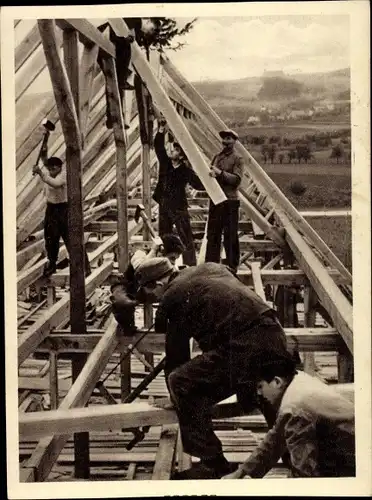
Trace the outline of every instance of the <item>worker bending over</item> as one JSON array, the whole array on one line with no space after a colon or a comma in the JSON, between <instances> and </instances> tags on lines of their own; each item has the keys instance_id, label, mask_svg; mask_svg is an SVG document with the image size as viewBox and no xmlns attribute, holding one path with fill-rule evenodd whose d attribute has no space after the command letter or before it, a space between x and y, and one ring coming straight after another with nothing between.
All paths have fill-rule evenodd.
<instances>
[{"instance_id":1,"label":"worker bending over","mask_svg":"<svg viewBox=\"0 0 372 500\"><path fill-rule=\"evenodd\" d=\"M135 272L139 265L146 259L150 259L161 255L167 258L176 269L176 262L184 250L184 246L178 236L171 234L167 234L160 238L156 238L148 255L143 251L139 250L134 253L124 274L120 276L113 278L111 284L111 298L114 316L116 320L122 328L124 335L129 336L134 335L137 330L135 323L135 308L138 303L137 293L138 291L138 284L136 279Z\"/></svg>"},{"instance_id":2,"label":"worker bending over","mask_svg":"<svg viewBox=\"0 0 372 500\"><path fill-rule=\"evenodd\" d=\"M287 351L285 334L272 309L254 292L240 281L231 270L222 264L207 263L187 268L178 273L167 259L154 258L143 261L135 271L142 301L159 302L155 323L155 331L166 333L166 359L165 376L171 399L178 416L184 452L200 458L200 463L194 464L192 468L177 475L178 479L220 478L233 470L223 454L221 442L214 433L212 423L212 406L236 393L244 410L249 411L257 406L255 381L256 377L254 360L258 353L263 350L291 357ZM189 340L195 338L203 354L190 359ZM265 413L269 421L270 416Z\"/></svg>"},{"instance_id":3,"label":"worker bending over","mask_svg":"<svg viewBox=\"0 0 372 500\"><path fill-rule=\"evenodd\" d=\"M204 190L204 186L196 174L188 164L185 153L177 142L173 143L171 150L168 155L165 145L165 136L166 122L162 118L159 122L159 128L154 141L154 147L159 163L159 174L158 181L153 194L153 198L159 205L159 236L161 237L165 234L172 233L175 225L178 234L185 247L183 255L183 261L185 265L190 266L196 265L196 255L188 208L188 204L186 192L186 187L188 183L195 189Z\"/></svg>"},{"instance_id":4,"label":"worker bending over","mask_svg":"<svg viewBox=\"0 0 372 500\"><path fill-rule=\"evenodd\" d=\"M238 234L239 210L240 203L238 193L238 188L241 183L243 172L243 162L242 157L235 151L235 144L238 136L233 130L225 130L218 133L222 139L223 150L213 158L210 173L217 181L226 195L227 201L216 205L210 200L207 233L206 262L220 262L221 246L222 233L226 257L226 262L228 266L236 271L238 269L240 258L240 254Z\"/></svg>"},{"instance_id":5,"label":"worker bending over","mask_svg":"<svg viewBox=\"0 0 372 500\"><path fill-rule=\"evenodd\" d=\"M258 394L272 406L277 414L275 424L249 458L233 473L225 476L224 479L239 479L244 477L261 478L274 467L284 450L288 450L292 477L355 477L355 433L354 404L337 391L337 386L328 386L318 379L302 372L296 372L293 361L266 353L257 364L261 365L258 371Z\"/></svg>"}]
</instances>

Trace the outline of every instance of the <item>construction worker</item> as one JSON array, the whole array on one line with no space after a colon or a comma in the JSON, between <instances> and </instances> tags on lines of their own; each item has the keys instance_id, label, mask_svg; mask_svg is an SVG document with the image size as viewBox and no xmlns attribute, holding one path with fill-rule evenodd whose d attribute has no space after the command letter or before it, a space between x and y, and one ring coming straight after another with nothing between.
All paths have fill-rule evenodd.
<instances>
[{"instance_id":1,"label":"construction worker","mask_svg":"<svg viewBox=\"0 0 372 500\"><path fill-rule=\"evenodd\" d=\"M108 22L98 26L97 28L100 32L104 32L108 27L110 41L114 44L116 56L116 69L120 98L122 103L125 90L134 90L134 85L127 80L133 75L133 71L129 68L131 61L131 42L136 41L139 45L143 45L143 38L146 34L150 34L154 30L154 26L148 18L134 18L123 18L129 30L129 35L125 37L118 36ZM108 129L112 129L112 119L110 110L109 97L106 85L105 89L106 101L106 125ZM97 61L103 72L103 62L104 54L100 50ZM129 125L125 122L125 128L128 129Z\"/></svg>"},{"instance_id":2,"label":"construction worker","mask_svg":"<svg viewBox=\"0 0 372 500\"><path fill-rule=\"evenodd\" d=\"M220 478L234 470L223 455L221 443L213 431L211 409L217 403L236 393L244 410L249 411L257 405L254 364L254 357L263 349L286 356L291 356L286 349L286 338L273 310L255 293L238 279L231 269L221 264L207 263L187 268L177 273L167 259L145 259L135 271L142 301L159 302L155 322L155 331L166 332L166 358L165 375L170 397L178 416L183 447L186 453L201 459L190 469L176 475L176 479ZM190 359L189 340L195 339L203 353Z\"/></svg>"},{"instance_id":3,"label":"construction worker","mask_svg":"<svg viewBox=\"0 0 372 500\"><path fill-rule=\"evenodd\" d=\"M177 142L173 142L171 151L168 154L165 145L165 136L166 122L162 117L159 121L159 128L154 140L154 147L159 163L159 174L158 181L153 194L153 198L159 205L159 236L161 237L165 234L172 233L175 225L178 234L185 247L183 255L183 261L185 265L190 266L196 265L196 255L188 208L188 204L186 192L186 187L188 183L195 189L199 189L204 190L204 187L196 174L188 164L185 153Z\"/></svg>"},{"instance_id":4,"label":"construction worker","mask_svg":"<svg viewBox=\"0 0 372 500\"><path fill-rule=\"evenodd\" d=\"M135 272L139 265L146 259L150 259L161 255L168 259L175 268L177 268L176 263L177 260L185 249L179 237L173 234L166 234L161 238L157 237L154 241L150 251L147 255L144 251L139 250L134 253L126 270L124 275L113 278L111 284L111 300L113 308L113 312L116 320L122 327L124 334L130 336L136 333L137 329L135 325L135 308L138 303L136 295L138 290L138 284L135 276Z\"/></svg>"},{"instance_id":5,"label":"construction worker","mask_svg":"<svg viewBox=\"0 0 372 500\"><path fill-rule=\"evenodd\" d=\"M216 179L227 197L226 202L216 205L210 200L207 230L207 235L206 262L220 262L221 246L222 233L226 257L226 264L232 269L237 270L240 259L240 254L238 233L239 211L240 204L238 194L238 188L241 182L243 174L243 162L242 158L235 150L235 146L238 136L233 130L224 130L219 133L222 140L223 150L213 158L210 171L210 175Z\"/></svg>"},{"instance_id":6,"label":"construction worker","mask_svg":"<svg viewBox=\"0 0 372 500\"><path fill-rule=\"evenodd\" d=\"M67 187L67 182L66 171L63 167L63 163L61 159L53 156L48 158L47 142L41 150L40 159L42 160L43 166L38 163L33 168L33 174L38 175L44 184L44 191L46 199L46 208L44 222L44 232L45 248L48 260L43 273L45 277L49 277L56 272L58 260L60 237L64 242L69 253L68 214ZM88 257L85 251L85 270L87 276L91 271Z\"/></svg>"},{"instance_id":7,"label":"construction worker","mask_svg":"<svg viewBox=\"0 0 372 500\"><path fill-rule=\"evenodd\" d=\"M328 386L318 378L296 370L293 361L266 353L259 356L257 374L259 379L257 389L259 396L263 398L275 409L276 415L275 425L269 430L264 439L246 461L234 472L224 477L224 479L261 478L274 467L284 450L288 450L291 473L292 477L355 477L355 428L353 403L338 391L336 386Z\"/></svg>"}]
</instances>

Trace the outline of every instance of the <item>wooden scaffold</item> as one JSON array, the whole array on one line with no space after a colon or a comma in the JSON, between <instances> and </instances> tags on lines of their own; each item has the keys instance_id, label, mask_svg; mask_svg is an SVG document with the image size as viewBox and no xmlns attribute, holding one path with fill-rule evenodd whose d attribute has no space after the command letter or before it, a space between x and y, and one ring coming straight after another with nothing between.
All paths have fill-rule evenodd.
<instances>
[{"instance_id":1,"label":"wooden scaffold","mask_svg":"<svg viewBox=\"0 0 372 500\"><path fill-rule=\"evenodd\" d=\"M150 247L152 235L143 220L137 222L134 217L136 205L143 204L148 221L157 219L157 208L151 198L151 180L156 159L151 144L156 121L148 112L154 107L156 116L163 115L206 189L206 194L194 193L189 200L193 231L203 236L198 240L199 262L203 261L208 198L218 205L226 199L216 180L209 176L209 163L220 147L218 132L227 127L166 56L153 52L149 61L135 41L132 45L132 61L136 74L135 101L129 92L121 102L116 74L115 47L107 38L85 19L39 20L15 50L16 108L20 110L27 97L27 90L42 72L49 72L53 93L34 108L17 131L17 286L19 310L18 335L20 473L21 483L65 479L67 473L78 479L101 477L108 479L169 479L176 464L184 466L192 460L183 453L175 412L152 407L147 398L167 395L162 372L155 378L152 373L164 355L165 335L144 332L152 326L152 308L140 308L144 327L132 338L123 337L109 309L109 278L125 271L131 250ZM299 213L240 142L237 147L246 165L240 190L241 216L239 226L242 255L237 275L266 301L275 306L282 317L289 347L300 354L305 371L338 384L341 391L353 394L352 276L312 227L304 214ZM69 268L60 269L50 278L42 277L46 259L43 252L43 194L28 165L34 162L41 137L40 124L46 118L56 125L50 140L50 152L64 160L67 166L69 228L71 240ZM233 397L215 407L215 423L229 458L236 462L244 460L260 439L266 427L262 415L241 415ZM118 36L128 36L128 28L122 19L108 19ZM105 129L106 85L113 121L113 131ZM135 349L106 380L105 376L142 336ZM85 276L83 271L86 250L92 272ZM321 371L325 361L335 367L333 375ZM42 393L50 403L44 407L33 395ZM124 449L134 436L138 436L134 451ZM37 295L35 304L27 309L27 301L33 293ZM103 73L97 66L98 51L103 57ZM273 472L282 477L286 472L282 465ZM60 250L60 262L68 255L63 245ZM30 376L40 366L48 369ZM129 129L125 131L124 116L128 117ZM193 355L199 351L192 345Z\"/></svg>"}]
</instances>

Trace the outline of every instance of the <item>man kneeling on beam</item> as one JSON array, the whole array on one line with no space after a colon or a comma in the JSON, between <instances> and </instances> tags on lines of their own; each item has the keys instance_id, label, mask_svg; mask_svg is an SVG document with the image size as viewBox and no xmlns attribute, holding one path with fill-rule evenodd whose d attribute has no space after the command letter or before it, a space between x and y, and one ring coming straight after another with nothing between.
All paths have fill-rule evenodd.
<instances>
[{"instance_id":1,"label":"man kneeling on beam","mask_svg":"<svg viewBox=\"0 0 372 500\"><path fill-rule=\"evenodd\" d=\"M261 478L276 464L286 448L289 455L289 465L292 477L355 477L355 435L354 404L337 391L337 386L328 386L317 378L296 370L293 361L274 355L270 352L261 354L256 361L259 366L257 370L258 382L257 390L260 397L265 399L274 409L277 414L275 424L249 458L233 472L222 479Z\"/></svg>"},{"instance_id":2,"label":"man kneeling on beam","mask_svg":"<svg viewBox=\"0 0 372 500\"><path fill-rule=\"evenodd\" d=\"M223 455L221 443L213 431L212 418L212 409L215 404L235 394L244 411L250 411L257 407L254 366L254 358L262 349L292 358L287 351L285 334L272 309L255 293L242 283L231 270L222 264L206 263L176 272L168 259L157 258L144 260L136 270L141 301L159 302L155 323L155 331L166 333L166 357L165 376L172 404L178 416L184 452L201 459L192 468L176 474L174 479L213 479L220 478L234 470ZM203 354L190 359L189 340L195 338ZM273 424L272 415L262 408L269 425Z\"/></svg>"},{"instance_id":3,"label":"man kneeling on beam","mask_svg":"<svg viewBox=\"0 0 372 500\"><path fill-rule=\"evenodd\" d=\"M138 284L136 279L135 272L139 265L146 259L150 259L160 255L164 256L174 265L177 271L176 262L184 252L185 248L182 242L178 236L174 234L165 234L162 238L156 237L149 253L147 255L143 250L138 250L134 253L124 274L113 278L111 284L111 299L114 317L121 327L125 336L133 336L137 331L135 324L135 308L138 303L136 299L136 295L138 290Z\"/></svg>"}]
</instances>

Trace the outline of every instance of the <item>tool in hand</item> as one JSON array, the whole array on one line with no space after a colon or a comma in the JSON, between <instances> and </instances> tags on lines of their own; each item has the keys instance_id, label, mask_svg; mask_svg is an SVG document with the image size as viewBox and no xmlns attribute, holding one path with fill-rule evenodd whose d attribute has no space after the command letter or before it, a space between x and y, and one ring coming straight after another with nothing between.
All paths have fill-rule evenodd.
<instances>
[{"instance_id":1,"label":"tool in hand","mask_svg":"<svg viewBox=\"0 0 372 500\"><path fill-rule=\"evenodd\" d=\"M40 160L43 153L46 148L50 134L51 132L55 130L55 125L49 120L45 120L41 123L44 128L44 130L42 142L35 164L35 166L38 166Z\"/></svg>"},{"instance_id":2,"label":"tool in hand","mask_svg":"<svg viewBox=\"0 0 372 500\"><path fill-rule=\"evenodd\" d=\"M138 222L141 217L144 223L147 227L153 239L157 237L156 233L152 226L146 213L144 205L140 204L139 203L136 207L134 218L137 224Z\"/></svg>"}]
</instances>

